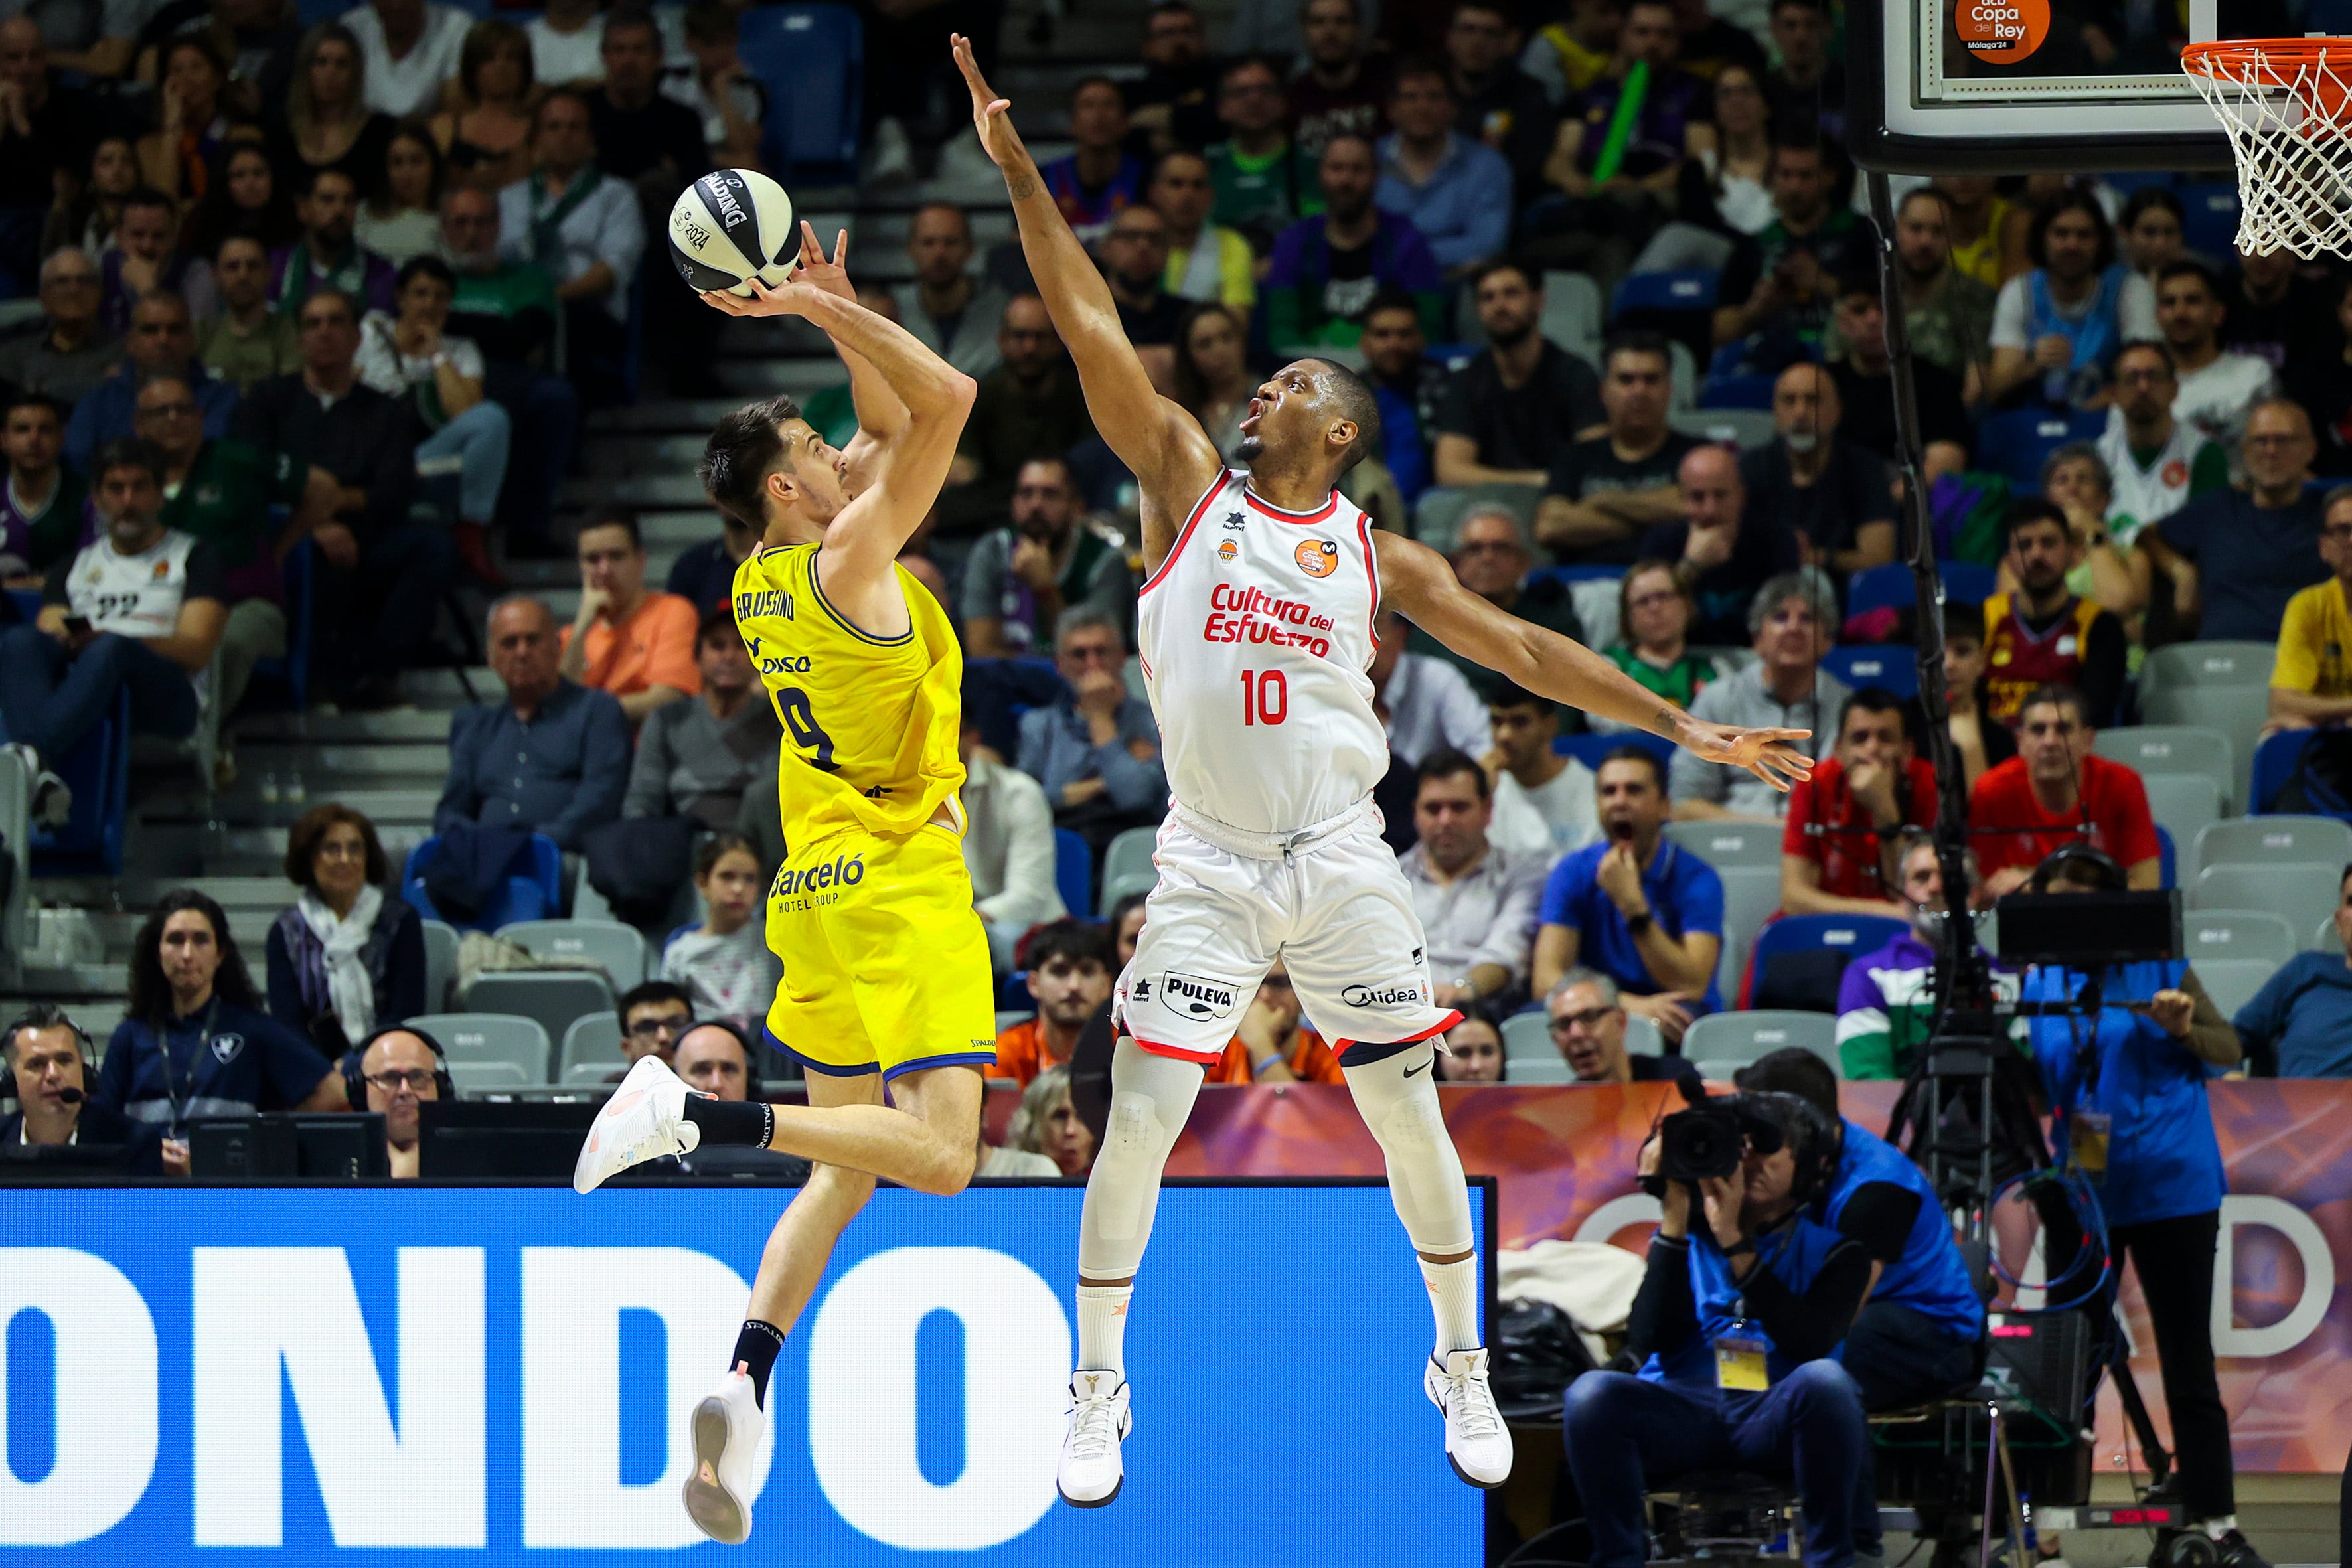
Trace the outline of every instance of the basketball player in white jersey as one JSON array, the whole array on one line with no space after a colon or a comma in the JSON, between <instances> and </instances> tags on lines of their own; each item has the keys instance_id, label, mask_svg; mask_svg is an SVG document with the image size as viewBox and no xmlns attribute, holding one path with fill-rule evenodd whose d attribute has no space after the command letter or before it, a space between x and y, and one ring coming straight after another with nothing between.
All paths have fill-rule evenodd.
<instances>
[{"instance_id":1,"label":"basketball player in white jersey","mask_svg":"<svg viewBox=\"0 0 2352 1568\"><path fill-rule=\"evenodd\" d=\"M1384 1152L1394 1205L1419 1257L1437 1327L1423 1388L1444 1414L1445 1454L1465 1481L1493 1489L1509 1475L1512 1444L1492 1398L1479 1329L1477 1272L1465 1181L1432 1088L1434 1040L1461 1016L1433 1004L1424 939L1370 795L1390 762L1369 676L1376 612L1386 606L1526 689L1675 740L1711 760L1749 768L1781 789L1811 771L1791 730L1739 730L1695 721L1576 643L1508 616L1461 586L1443 556L1375 530L1333 487L1357 458L1378 448L1378 412L1369 388L1348 370L1318 359L1290 363L1260 387L1242 425L1246 471L1228 470L1192 416L1157 395L1122 328L1109 289L1064 219L961 37L953 41L983 145L1004 173L1030 270L1076 363L1096 427L1139 482L1147 578L1139 604L1140 649L1173 795L1155 854L1160 875L1136 955L1120 980L1109 1125L1087 1189L1079 1257L1079 1356L1057 1484L1074 1506L1108 1504L1124 1480L1118 1445L1130 1427L1122 1331L1166 1157L1245 1002L1279 955L1307 1015L1334 1046L1359 1110Z\"/></svg>"}]
</instances>

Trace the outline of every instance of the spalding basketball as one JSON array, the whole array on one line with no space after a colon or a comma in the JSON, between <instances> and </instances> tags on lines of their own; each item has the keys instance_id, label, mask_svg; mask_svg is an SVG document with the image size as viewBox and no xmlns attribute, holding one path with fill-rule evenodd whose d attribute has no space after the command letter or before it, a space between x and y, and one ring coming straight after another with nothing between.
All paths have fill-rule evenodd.
<instances>
[{"instance_id":1,"label":"spalding basketball","mask_svg":"<svg viewBox=\"0 0 2352 1568\"><path fill-rule=\"evenodd\" d=\"M682 192L674 205L667 224L671 256L682 278L697 292L726 291L750 299L752 278L772 289L785 280L799 247L790 196L777 182L762 173L728 168L704 174Z\"/></svg>"}]
</instances>

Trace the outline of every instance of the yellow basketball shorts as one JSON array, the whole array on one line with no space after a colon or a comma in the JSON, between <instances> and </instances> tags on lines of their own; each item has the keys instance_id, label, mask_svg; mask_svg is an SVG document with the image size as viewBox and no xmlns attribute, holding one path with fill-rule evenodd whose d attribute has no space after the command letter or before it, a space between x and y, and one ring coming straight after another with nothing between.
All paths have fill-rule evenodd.
<instances>
[{"instance_id":1,"label":"yellow basketball shorts","mask_svg":"<svg viewBox=\"0 0 2352 1568\"><path fill-rule=\"evenodd\" d=\"M989 949L956 835L945 826L928 825L905 837L883 837L849 830L794 849L767 895L766 938L784 971L765 1025L770 1042L816 1073L845 1077L880 1070L886 1078L940 1066L969 1065L985 1071L995 1060L993 987Z\"/></svg>"}]
</instances>

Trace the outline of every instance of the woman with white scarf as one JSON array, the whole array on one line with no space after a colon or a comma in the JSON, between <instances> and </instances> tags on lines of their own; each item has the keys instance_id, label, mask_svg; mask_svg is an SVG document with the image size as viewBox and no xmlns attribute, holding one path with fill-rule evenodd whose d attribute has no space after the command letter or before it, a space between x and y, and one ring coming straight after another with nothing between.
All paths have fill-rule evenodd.
<instances>
[{"instance_id":1,"label":"woman with white scarf","mask_svg":"<svg viewBox=\"0 0 2352 1568\"><path fill-rule=\"evenodd\" d=\"M295 904L275 921L267 939L268 989L271 1015L334 1058L377 1028L428 1011L422 921L416 912L388 889L389 865L372 823L356 810L331 803L310 809L291 830L286 863L287 877L301 889Z\"/></svg>"}]
</instances>

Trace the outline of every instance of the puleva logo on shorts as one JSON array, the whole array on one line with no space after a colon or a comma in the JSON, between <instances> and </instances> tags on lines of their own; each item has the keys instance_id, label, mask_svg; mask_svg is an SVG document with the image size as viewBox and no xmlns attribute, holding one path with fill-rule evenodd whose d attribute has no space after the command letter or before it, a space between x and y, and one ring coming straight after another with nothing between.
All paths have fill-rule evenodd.
<instances>
[{"instance_id":1,"label":"puleva logo on shorts","mask_svg":"<svg viewBox=\"0 0 2352 1568\"><path fill-rule=\"evenodd\" d=\"M1340 999L1348 1005L1361 1008L1386 1008L1422 1005L1426 1000L1422 985L1417 982L1377 985L1351 984L1343 989Z\"/></svg>"},{"instance_id":2,"label":"puleva logo on shorts","mask_svg":"<svg viewBox=\"0 0 2352 1568\"><path fill-rule=\"evenodd\" d=\"M1234 1009L1238 1000L1238 987L1229 983L1176 972L1167 972L1161 976L1162 1005L1196 1017L1226 1017Z\"/></svg>"},{"instance_id":3,"label":"puleva logo on shorts","mask_svg":"<svg viewBox=\"0 0 2352 1568\"><path fill-rule=\"evenodd\" d=\"M1310 540L1297 545L1293 555L1298 566L1311 576L1318 579L1329 576L1337 569L1339 563L1339 550L1336 543L1323 540Z\"/></svg>"}]
</instances>

